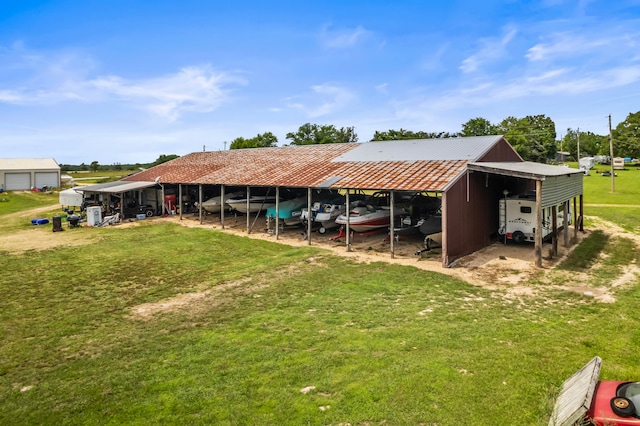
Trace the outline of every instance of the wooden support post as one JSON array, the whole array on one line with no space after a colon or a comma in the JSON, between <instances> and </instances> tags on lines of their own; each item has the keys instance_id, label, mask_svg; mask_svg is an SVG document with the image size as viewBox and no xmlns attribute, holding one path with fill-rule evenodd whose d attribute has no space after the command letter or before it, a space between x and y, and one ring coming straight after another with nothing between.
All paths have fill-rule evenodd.
<instances>
[{"instance_id":1,"label":"wooden support post","mask_svg":"<svg viewBox=\"0 0 640 426\"><path fill-rule=\"evenodd\" d=\"M176 201L177 207L175 208L179 208L179 220L182 220L182 213L183 208L182 197L182 184L179 184L179 191L178 198L177 203Z\"/></svg>"},{"instance_id":2,"label":"wooden support post","mask_svg":"<svg viewBox=\"0 0 640 426\"><path fill-rule=\"evenodd\" d=\"M564 202L564 209L563 216L564 224L563 229L564 243L564 247L567 248L570 246L569 235L569 220L571 216L570 211L570 201L568 200Z\"/></svg>"},{"instance_id":3,"label":"wooden support post","mask_svg":"<svg viewBox=\"0 0 640 426\"><path fill-rule=\"evenodd\" d=\"M346 235L346 244L347 252L351 252L351 247L350 224L350 193L349 189L347 189L346 196L346 223L345 227Z\"/></svg>"},{"instance_id":4,"label":"wooden support post","mask_svg":"<svg viewBox=\"0 0 640 426\"><path fill-rule=\"evenodd\" d=\"M166 210L165 201L165 196L164 185L161 185L161 199L162 197L161 204L162 202L161 216L164 216ZM123 213L122 217L124 218L124 199L121 198L121 212Z\"/></svg>"},{"instance_id":5,"label":"wooden support post","mask_svg":"<svg viewBox=\"0 0 640 426\"><path fill-rule=\"evenodd\" d=\"M538 180L536 182L536 224L534 242L535 257L536 267L542 267L542 193L542 181Z\"/></svg>"},{"instance_id":6,"label":"wooden support post","mask_svg":"<svg viewBox=\"0 0 640 426\"><path fill-rule=\"evenodd\" d=\"M579 208L580 212L579 219L579 230L582 232L584 232L584 226L583 228L584 218L584 212L583 195L581 194L579 198Z\"/></svg>"},{"instance_id":7,"label":"wooden support post","mask_svg":"<svg viewBox=\"0 0 640 426\"><path fill-rule=\"evenodd\" d=\"M578 223L578 218L577 203L577 199L575 196L573 199L573 215L574 235L574 239L577 239Z\"/></svg>"},{"instance_id":8,"label":"wooden support post","mask_svg":"<svg viewBox=\"0 0 640 426\"><path fill-rule=\"evenodd\" d=\"M277 241L279 238L279 208L280 202L279 204L280 198L280 187L276 185L276 196L275 217L275 237Z\"/></svg>"},{"instance_id":9,"label":"wooden support post","mask_svg":"<svg viewBox=\"0 0 640 426\"><path fill-rule=\"evenodd\" d=\"M307 193L307 237L308 245L311 245L311 241L312 221L312 213L311 209L312 205L312 191L311 187L309 187Z\"/></svg>"},{"instance_id":10,"label":"wooden support post","mask_svg":"<svg viewBox=\"0 0 640 426\"><path fill-rule=\"evenodd\" d=\"M552 258L556 256L558 252L557 247L558 249L558 239L557 230L558 226L557 215L557 207L558 206L554 205L551 210L552 214L552 247L551 256Z\"/></svg>"},{"instance_id":11,"label":"wooden support post","mask_svg":"<svg viewBox=\"0 0 640 426\"><path fill-rule=\"evenodd\" d=\"M220 193L221 191L220 200L220 217L221 229L224 229L225 225L224 221L225 217L225 210L226 206L225 197L225 189L224 185L221 185Z\"/></svg>"},{"instance_id":12,"label":"wooden support post","mask_svg":"<svg viewBox=\"0 0 640 426\"><path fill-rule=\"evenodd\" d=\"M448 207L447 193L443 192L441 195L441 225L442 233L441 252L442 250L441 256L442 266L446 268L450 263L448 251L448 235L447 231L448 227L448 219L447 221L448 213Z\"/></svg>"},{"instance_id":13,"label":"wooden support post","mask_svg":"<svg viewBox=\"0 0 640 426\"><path fill-rule=\"evenodd\" d=\"M249 211L250 203L250 188L251 187L247 186L246 197L246 224L246 231L248 235L250 232L250 215Z\"/></svg>"},{"instance_id":14,"label":"wooden support post","mask_svg":"<svg viewBox=\"0 0 640 426\"><path fill-rule=\"evenodd\" d=\"M198 202L199 218L199 223L202 224L203 220L203 209L202 205L203 199L202 201L203 195L203 191L202 184L199 184L199 198Z\"/></svg>"},{"instance_id":15,"label":"wooden support post","mask_svg":"<svg viewBox=\"0 0 640 426\"><path fill-rule=\"evenodd\" d=\"M390 203L390 234L389 232L390 238L390 246L391 258L393 259L395 255L395 244L394 221L395 216L394 206L395 202L394 197L394 192L395 191L391 190L389 199Z\"/></svg>"}]
</instances>

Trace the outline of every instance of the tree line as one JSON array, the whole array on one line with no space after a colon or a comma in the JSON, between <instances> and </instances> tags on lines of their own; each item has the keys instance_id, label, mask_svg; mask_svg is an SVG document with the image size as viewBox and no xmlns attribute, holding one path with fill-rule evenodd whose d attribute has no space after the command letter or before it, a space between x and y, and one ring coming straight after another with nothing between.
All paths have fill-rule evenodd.
<instances>
[{"instance_id":1,"label":"tree line","mask_svg":"<svg viewBox=\"0 0 640 426\"><path fill-rule=\"evenodd\" d=\"M462 124L460 131L455 133L444 132L413 131L404 129L381 131L375 131L371 142L379 141L436 138L440 139L475 136L503 135L524 160L545 163L553 162L558 151L568 152L577 160L579 143L580 156L593 155L609 155L609 135L598 135L569 128L562 139L558 140L554 121L545 115L531 115L520 118L510 116L495 124L482 117L473 118ZM349 143L358 142L358 136L353 127L342 127L338 129L332 125L322 125L305 123L295 132L286 133L287 145L304 145L334 143ZM640 158L640 111L630 114L611 131L615 156ZM231 142L230 149L239 149L278 146L278 138L270 132L250 138L238 137Z\"/></svg>"},{"instance_id":2,"label":"tree line","mask_svg":"<svg viewBox=\"0 0 640 426\"><path fill-rule=\"evenodd\" d=\"M460 132L441 132L413 131L400 128L375 132L370 142L396 140L419 139L442 139L475 136L503 135L524 160L545 163L554 163L557 151L569 152L572 157L577 160L579 146L580 157L600 155L608 156L610 152L609 135L599 135L570 128L566 132L562 139L558 140L554 121L545 115L534 115L521 118L511 116L495 124L482 117L473 118L462 124ZM333 125L305 123L295 132L286 133L287 145L295 146L334 143L354 143L359 141L354 127L345 127L337 128ZM612 136L614 155L620 157L640 158L640 111L630 114L612 130ZM95 161L88 165L82 164L78 166L62 164L61 171L131 170L155 166L178 157L176 154L159 156L154 162L145 164L116 164L109 166L100 165ZM269 131L251 138L238 137L231 142L230 149L240 149L278 146L278 138Z\"/></svg>"}]
</instances>

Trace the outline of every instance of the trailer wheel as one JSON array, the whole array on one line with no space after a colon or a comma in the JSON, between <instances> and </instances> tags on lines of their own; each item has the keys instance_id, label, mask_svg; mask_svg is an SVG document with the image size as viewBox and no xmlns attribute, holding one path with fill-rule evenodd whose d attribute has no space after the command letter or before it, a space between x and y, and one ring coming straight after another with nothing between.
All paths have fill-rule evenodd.
<instances>
[{"instance_id":1,"label":"trailer wheel","mask_svg":"<svg viewBox=\"0 0 640 426\"><path fill-rule=\"evenodd\" d=\"M610 400L612 411L618 415L622 417L627 417L632 416L635 412L635 408L633 403L629 399L622 397L616 397Z\"/></svg>"},{"instance_id":2,"label":"trailer wheel","mask_svg":"<svg viewBox=\"0 0 640 426\"><path fill-rule=\"evenodd\" d=\"M147 217L152 217L154 214L153 210L149 209L145 211L146 218Z\"/></svg>"},{"instance_id":3,"label":"trailer wheel","mask_svg":"<svg viewBox=\"0 0 640 426\"><path fill-rule=\"evenodd\" d=\"M514 242L518 243L522 243L525 241L525 237L524 233L520 231L517 231L512 234L512 238Z\"/></svg>"},{"instance_id":4,"label":"trailer wheel","mask_svg":"<svg viewBox=\"0 0 640 426\"><path fill-rule=\"evenodd\" d=\"M318 230L319 233L321 234L325 234L326 232L326 228L322 227L321 226Z\"/></svg>"}]
</instances>

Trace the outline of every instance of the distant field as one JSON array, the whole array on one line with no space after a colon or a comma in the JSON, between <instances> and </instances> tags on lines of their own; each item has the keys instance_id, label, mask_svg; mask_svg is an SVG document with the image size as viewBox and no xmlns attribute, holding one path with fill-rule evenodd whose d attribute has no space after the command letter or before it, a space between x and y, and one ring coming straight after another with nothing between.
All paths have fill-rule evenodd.
<instances>
[{"instance_id":1,"label":"distant field","mask_svg":"<svg viewBox=\"0 0 640 426\"><path fill-rule=\"evenodd\" d=\"M105 171L99 171L93 172L89 171L71 172L66 172L66 174L72 176L77 183L82 185L89 184L105 183L106 182L116 181L125 177L131 174L139 172L141 170L109 170Z\"/></svg>"}]
</instances>

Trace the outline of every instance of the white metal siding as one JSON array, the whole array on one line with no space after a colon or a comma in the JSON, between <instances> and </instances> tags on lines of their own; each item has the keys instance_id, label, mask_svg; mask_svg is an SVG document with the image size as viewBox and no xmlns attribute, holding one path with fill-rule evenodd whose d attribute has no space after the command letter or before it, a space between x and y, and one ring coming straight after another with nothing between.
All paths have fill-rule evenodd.
<instances>
[{"instance_id":1,"label":"white metal siding","mask_svg":"<svg viewBox=\"0 0 640 426\"><path fill-rule=\"evenodd\" d=\"M31 189L31 174L28 172L24 173L5 173L5 190L27 190Z\"/></svg>"},{"instance_id":2,"label":"white metal siding","mask_svg":"<svg viewBox=\"0 0 640 426\"><path fill-rule=\"evenodd\" d=\"M42 188L43 186L54 187L56 188L60 186L59 177L57 172L35 172L35 186L38 188Z\"/></svg>"}]
</instances>

